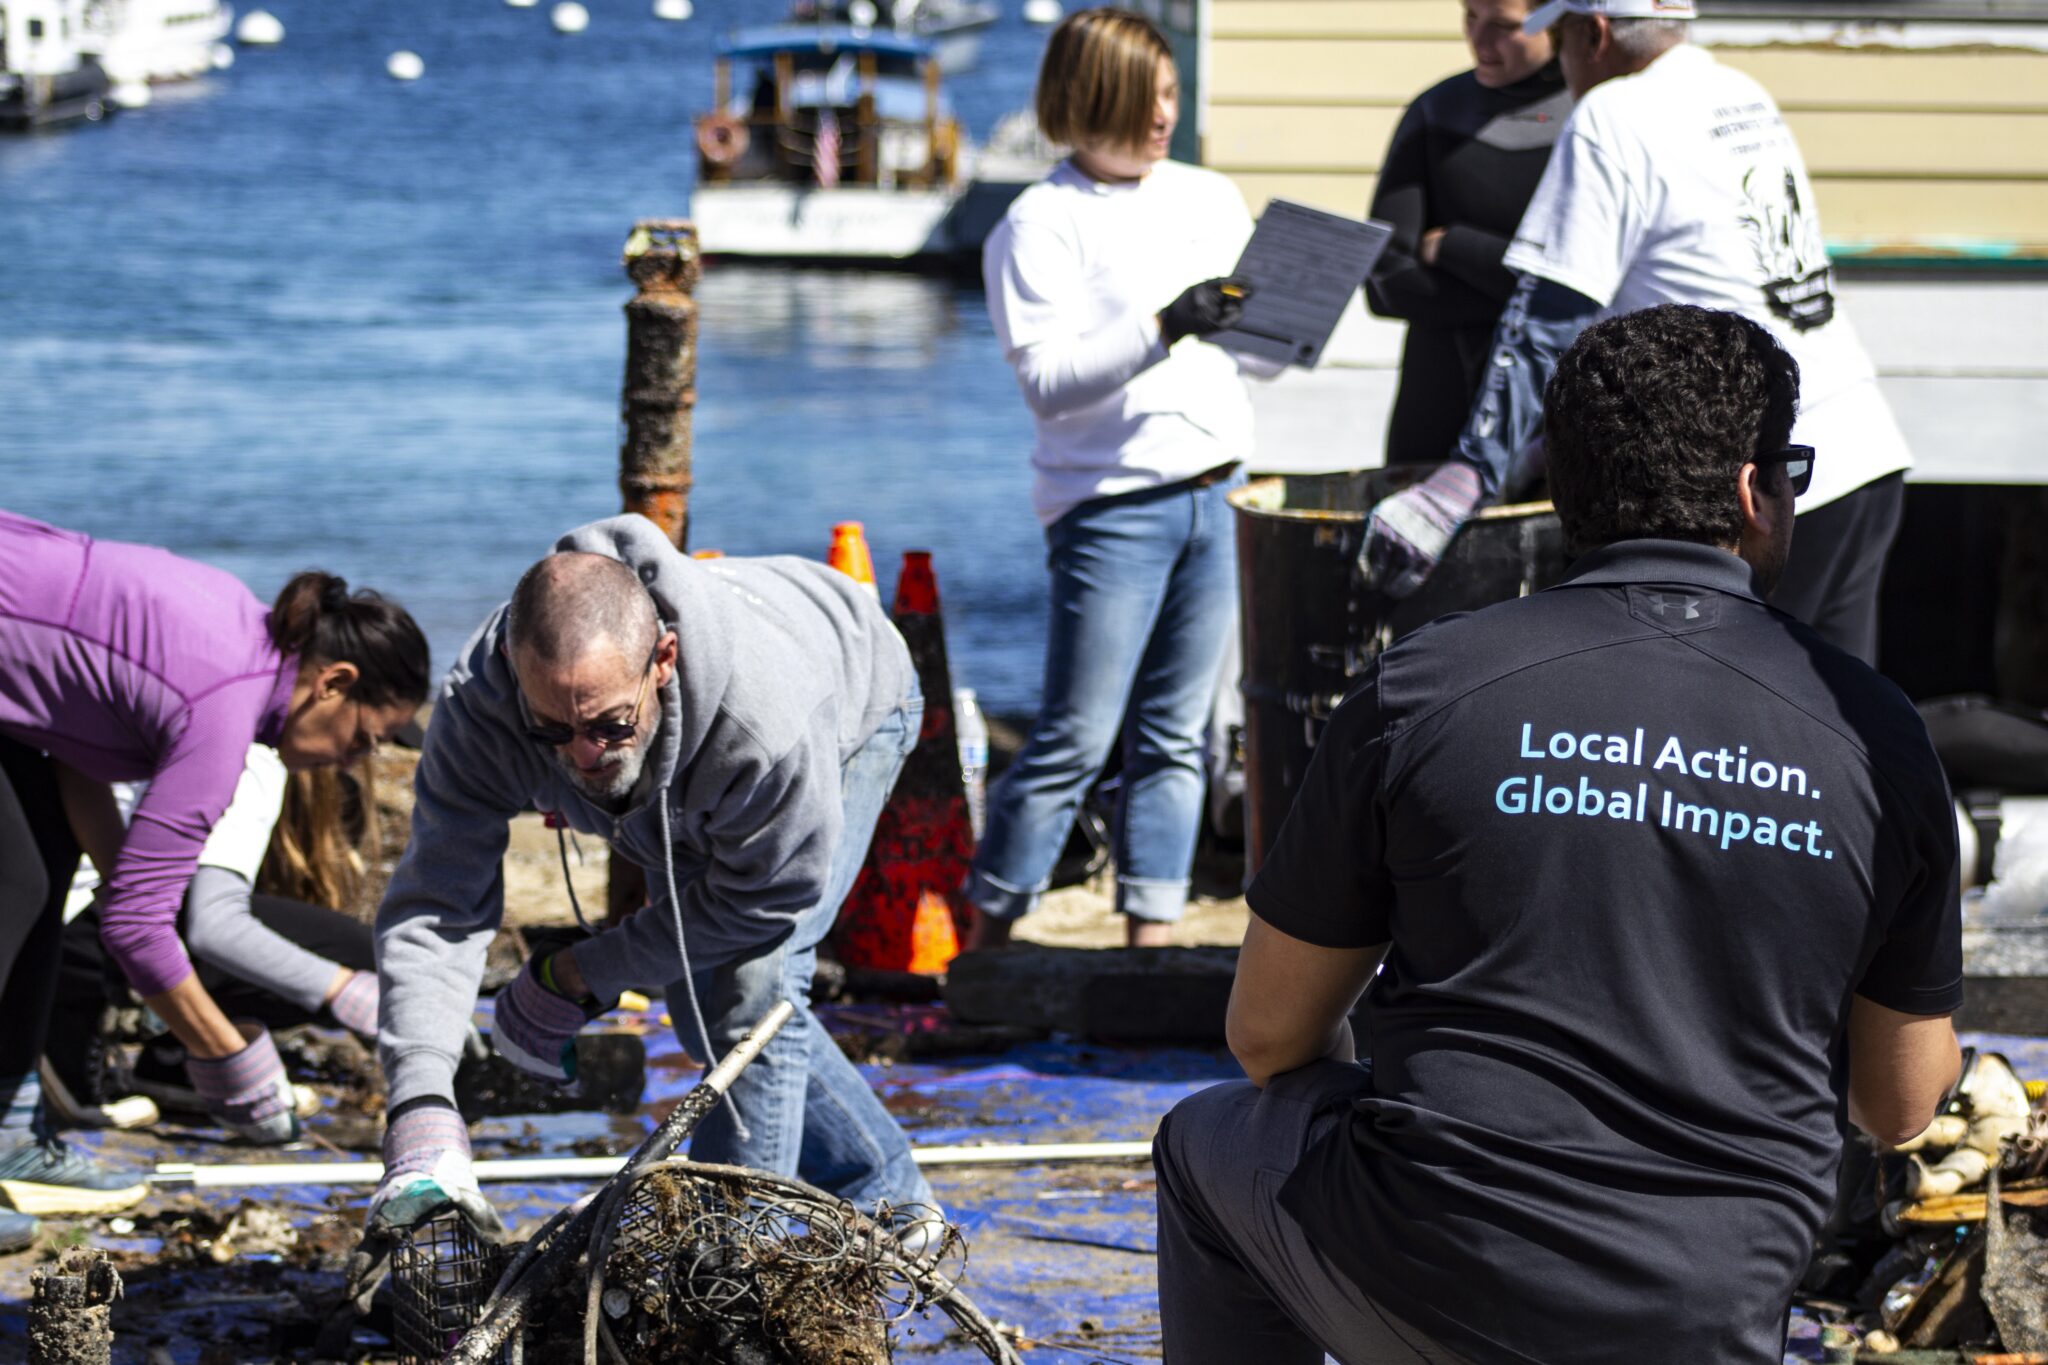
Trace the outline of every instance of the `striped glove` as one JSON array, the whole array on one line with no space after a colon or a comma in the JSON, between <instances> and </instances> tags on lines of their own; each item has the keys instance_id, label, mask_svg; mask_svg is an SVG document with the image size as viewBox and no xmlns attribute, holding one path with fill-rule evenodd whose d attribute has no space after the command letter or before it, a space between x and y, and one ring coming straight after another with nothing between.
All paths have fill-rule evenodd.
<instances>
[{"instance_id":1,"label":"striped glove","mask_svg":"<svg viewBox=\"0 0 2048 1365\"><path fill-rule=\"evenodd\" d=\"M389 1118L382 1146L384 1177L371 1199L362 1241L350 1258L344 1275L348 1296L360 1314L368 1311L371 1298L388 1270L393 1252L406 1230L451 1210L466 1220L486 1242L502 1243L508 1236L501 1219L481 1193L474 1172L467 1128L457 1108L441 1098L419 1098L400 1105Z\"/></svg>"},{"instance_id":2,"label":"striped glove","mask_svg":"<svg viewBox=\"0 0 2048 1365\"><path fill-rule=\"evenodd\" d=\"M520 1069L539 1078L564 1085L576 1079L575 1035L602 1011L593 1000L578 1003L556 990L551 974L553 954L530 959L515 980L497 997L493 1043L497 1052Z\"/></svg>"},{"instance_id":3,"label":"striped glove","mask_svg":"<svg viewBox=\"0 0 2048 1365\"><path fill-rule=\"evenodd\" d=\"M1450 460L1417 483L1380 502L1371 513L1357 565L1365 582L1390 598L1404 598L1417 590L1434 570L1456 533L1478 508L1483 495L1478 468L1461 460Z\"/></svg>"},{"instance_id":4,"label":"striped glove","mask_svg":"<svg viewBox=\"0 0 2048 1365\"><path fill-rule=\"evenodd\" d=\"M355 971L327 1005L328 1011L341 1026L367 1041L374 1040L378 1027L380 999L379 978L375 972Z\"/></svg>"},{"instance_id":5,"label":"striped glove","mask_svg":"<svg viewBox=\"0 0 2048 1365\"><path fill-rule=\"evenodd\" d=\"M211 1059L189 1056L185 1068L195 1090L201 1095L214 1118L250 1142L273 1145L297 1140L301 1130L295 1110L296 1096L270 1033L258 1026L241 1025L248 1044L242 1050L225 1058Z\"/></svg>"}]
</instances>

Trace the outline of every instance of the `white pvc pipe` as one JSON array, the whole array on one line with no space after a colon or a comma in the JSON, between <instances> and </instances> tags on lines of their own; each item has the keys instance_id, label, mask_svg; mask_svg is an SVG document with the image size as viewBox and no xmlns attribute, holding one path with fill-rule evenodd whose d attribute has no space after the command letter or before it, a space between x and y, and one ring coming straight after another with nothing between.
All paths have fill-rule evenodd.
<instances>
[{"instance_id":1,"label":"white pvc pipe","mask_svg":"<svg viewBox=\"0 0 2048 1365\"><path fill-rule=\"evenodd\" d=\"M161 1163L149 1177L151 1183L173 1187L216 1188L292 1185L375 1185L382 1180L383 1166L375 1161L268 1163L208 1165ZM1095 1160L1134 1161L1150 1159L1151 1142L1102 1142L933 1147L912 1150L918 1166L1025 1164ZM528 1181L533 1182L603 1180L624 1167L625 1157L481 1159L473 1165L478 1182Z\"/></svg>"}]
</instances>

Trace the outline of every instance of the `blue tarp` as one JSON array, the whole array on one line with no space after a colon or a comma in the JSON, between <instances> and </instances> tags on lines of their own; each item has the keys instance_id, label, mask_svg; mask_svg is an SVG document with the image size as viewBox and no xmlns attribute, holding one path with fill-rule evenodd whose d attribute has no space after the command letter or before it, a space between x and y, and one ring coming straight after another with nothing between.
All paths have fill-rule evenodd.
<instances>
[{"instance_id":1,"label":"blue tarp","mask_svg":"<svg viewBox=\"0 0 2048 1365\"><path fill-rule=\"evenodd\" d=\"M1018 1326L1033 1343L1026 1358L1045 1362L1154 1360L1158 1357L1151 1172L1144 1164L1074 1164L934 1169L934 1189L969 1236L968 1290L993 1318ZM918 1144L1144 1140L1178 1098L1238 1073L1225 1053L1187 1049L1136 1049L1051 1041L1010 1047L1003 1054L863 1068L888 1105ZM666 1030L648 1019L649 1081L646 1103L636 1117L575 1114L489 1120L478 1127L478 1156L567 1155L604 1140L626 1151L698 1076ZM260 1340L286 1294L332 1287L332 1278L275 1265L259 1285L236 1280L231 1301L212 1301L230 1272L207 1267L181 1272L168 1283L179 1310L152 1323L174 1361L196 1362L207 1345L226 1339ZM206 1132L165 1128L162 1139L138 1143L134 1135L82 1135L82 1146L113 1146L131 1159L146 1148L148 1160L243 1161L267 1159ZM251 1196L304 1220L364 1198L361 1190L285 1186L265 1191L206 1191L184 1197L224 1210ZM25 1358L26 1264L16 1257L0 1273L0 1363ZM582 1185L493 1185L489 1191L509 1220L532 1223L585 1191ZM2006 1054L2025 1077L2048 1076L2048 1039L1977 1035L1965 1040ZM942 1365L978 1359L968 1348L940 1340L937 1324L913 1323L919 1333L900 1342L900 1357ZM1822 1358L1813 1324L1795 1321L1790 1361ZM124 1332L116 1359L141 1362L149 1343L139 1334ZM153 1249L146 1238L115 1238L88 1222L93 1241L140 1251ZM285 1155L296 1162L321 1158L310 1149Z\"/></svg>"}]
</instances>

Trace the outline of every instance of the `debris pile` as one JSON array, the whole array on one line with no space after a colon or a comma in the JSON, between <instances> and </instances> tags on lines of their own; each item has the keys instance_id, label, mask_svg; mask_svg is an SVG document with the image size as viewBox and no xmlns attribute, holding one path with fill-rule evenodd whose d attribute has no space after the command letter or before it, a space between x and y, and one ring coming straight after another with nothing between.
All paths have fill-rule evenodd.
<instances>
[{"instance_id":1,"label":"debris pile","mask_svg":"<svg viewBox=\"0 0 2048 1365\"><path fill-rule=\"evenodd\" d=\"M1878 1166L1881 1190L1898 1196L1882 1204L1881 1226L1892 1243L1865 1280L1856 1305L1870 1328L1863 1340L1863 1353L1879 1356L1903 1349L1995 1347L2014 1353L2048 1351L2048 1178L2048 1113L2001 1055L1969 1054L1952 1103L1920 1135L1885 1156Z\"/></svg>"}]
</instances>

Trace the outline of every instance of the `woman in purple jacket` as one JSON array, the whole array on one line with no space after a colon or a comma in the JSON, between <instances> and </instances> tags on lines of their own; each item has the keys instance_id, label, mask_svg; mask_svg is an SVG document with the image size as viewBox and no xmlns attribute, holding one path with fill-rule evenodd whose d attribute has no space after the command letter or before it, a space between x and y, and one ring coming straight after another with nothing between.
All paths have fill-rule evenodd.
<instances>
[{"instance_id":1,"label":"woman in purple jacket","mask_svg":"<svg viewBox=\"0 0 2048 1365\"><path fill-rule=\"evenodd\" d=\"M229 1020L196 977L176 926L179 907L210 829L231 800L251 742L273 745L291 769L352 763L411 719L429 689L427 645L417 626L397 604L316 571L295 576L268 610L233 576L152 547L102 541L0 511L0 1201L24 1213L97 1213L136 1202L146 1187L61 1147L41 1120L37 1072L55 981L64 894L82 844L103 870L102 940L129 983L187 1048L189 1079L219 1119L252 1141L284 1142L298 1135L290 1085L268 1033ZM142 779L150 784L124 832L106 783ZM24 1217L0 1225L0 1243L23 1234Z\"/></svg>"}]
</instances>

